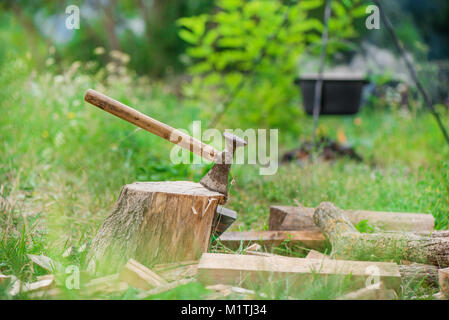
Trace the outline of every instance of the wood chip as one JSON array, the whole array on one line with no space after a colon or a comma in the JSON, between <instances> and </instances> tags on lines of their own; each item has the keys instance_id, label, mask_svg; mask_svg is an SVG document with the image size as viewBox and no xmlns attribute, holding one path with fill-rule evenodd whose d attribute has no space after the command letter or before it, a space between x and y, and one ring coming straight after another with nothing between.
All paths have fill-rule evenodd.
<instances>
[{"instance_id":1,"label":"wood chip","mask_svg":"<svg viewBox=\"0 0 449 320\"><path fill-rule=\"evenodd\" d=\"M119 277L119 281L125 282L134 287L139 288L144 290L148 290L152 288L162 286L167 284L167 281L140 263L133 259L129 259L127 263L123 268L121 272Z\"/></svg>"}]
</instances>

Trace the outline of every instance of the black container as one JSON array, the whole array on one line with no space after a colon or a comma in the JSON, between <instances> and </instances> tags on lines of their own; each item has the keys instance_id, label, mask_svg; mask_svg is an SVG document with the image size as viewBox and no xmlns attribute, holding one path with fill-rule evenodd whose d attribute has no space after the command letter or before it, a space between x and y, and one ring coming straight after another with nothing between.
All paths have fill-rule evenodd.
<instances>
[{"instance_id":1,"label":"black container","mask_svg":"<svg viewBox=\"0 0 449 320\"><path fill-rule=\"evenodd\" d=\"M368 83L365 78L352 76L339 76L323 75L323 85L320 114L325 115L344 115L355 114L359 111L361 103L362 93L363 86ZM298 84L301 88L303 99L303 103L306 113L310 115L313 115L315 87L317 79L317 75L312 76L303 76L300 78L295 79L295 84Z\"/></svg>"}]
</instances>

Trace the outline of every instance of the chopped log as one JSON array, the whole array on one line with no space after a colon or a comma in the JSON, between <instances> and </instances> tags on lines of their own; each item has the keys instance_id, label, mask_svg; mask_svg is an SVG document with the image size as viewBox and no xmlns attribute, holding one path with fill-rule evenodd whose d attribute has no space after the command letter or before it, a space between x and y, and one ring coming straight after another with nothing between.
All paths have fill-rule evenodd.
<instances>
[{"instance_id":1,"label":"chopped log","mask_svg":"<svg viewBox=\"0 0 449 320\"><path fill-rule=\"evenodd\" d=\"M399 265L399 269L403 280L403 284L409 286L422 285L420 284L425 283L432 287L438 287L438 269L436 266L424 264L416 263L412 263L407 265Z\"/></svg>"},{"instance_id":2,"label":"chopped log","mask_svg":"<svg viewBox=\"0 0 449 320\"><path fill-rule=\"evenodd\" d=\"M198 183L183 181L169 181L167 182L137 182L124 186L112 212L104 221L92 243L88 256L89 265L95 264L95 268L91 267L97 273L113 273L119 271L129 258L133 258L146 265L186 260L197 259L208 250L212 222L217 204L224 200L224 195L209 190Z\"/></svg>"},{"instance_id":3,"label":"chopped log","mask_svg":"<svg viewBox=\"0 0 449 320\"><path fill-rule=\"evenodd\" d=\"M165 280L155 273L143 265L133 259L129 259L129 260L120 273L119 280L127 283L135 288L139 288L145 290L149 290L149 289L168 284Z\"/></svg>"},{"instance_id":4,"label":"chopped log","mask_svg":"<svg viewBox=\"0 0 449 320\"><path fill-rule=\"evenodd\" d=\"M342 282L349 277L351 278L350 287L357 288L364 287L367 280L370 276L369 270L374 266L378 268L380 280L384 282L387 288L399 289L401 278L398 267L395 263L379 262L369 262L334 260L321 260L286 257L282 256L268 257L228 254L220 254L204 253L201 258L198 268L198 280L208 285L223 283L221 284L241 285L247 283L266 282L268 278L271 281L278 279L289 279L289 286L304 285L304 282L312 283L316 277L328 279L332 278Z\"/></svg>"},{"instance_id":5,"label":"chopped log","mask_svg":"<svg viewBox=\"0 0 449 320\"><path fill-rule=\"evenodd\" d=\"M446 269L440 269L439 272L439 279L440 291L444 296L447 299L449 299L449 268L444 268Z\"/></svg>"},{"instance_id":6,"label":"chopped log","mask_svg":"<svg viewBox=\"0 0 449 320\"><path fill-rule=\"evenodd\" d=\"M300 230L315 231L319 231L319 229L314 223L312 218L313 214L313 208L309 208L289 206L270 206L269 225L269 230L275 231L280 230Z\"/></svg>"},{"instance_id":7,"label":"chopped log","mask_svg":"<svg viewBox=\"0 0 449 320\"><path fill-rule=\"evenodd\" d=\"M415 234L422 236L428 236L434 238L444 238L449 237L449 230L435 230L430 232L426 231L422 232L418 232Z\"/></svg>"},{"instance_id":8,"label":"chopped log","mask_svg":"<svg viewBox=\"0 0 449 320\"><path fill-rule=\"evenodd\" d=\"M225 232L218 239L221 243L230 248L239 248L239 245L248 246L254 243L259 244L266 249L268 249L284 244L290 247L297 246L301 246L307 248L320 249L324 248L326 243L324 237L320 232L302 231L247 231L245 232Z\"/></svg>"},{"instance_id":9,"label":"chopped log","mask_svg":"<svg viewBox=\"0 0 449 320\"><path fill-rule=\"evenodd\" d=\"M315 250L310 250L310 251L306 257L306 259L316 259L321 260L325 259L329 259L331 258L327 255L322 253Z\"/></svg>"},{"instance_id":10,"label":"chopped log","mask_svg":"<svg viewBox=\"0 0 449 320\"><path fill-rule=\"evenodd\" d=\"M383 212L360 210L342 210L349 221L353 224L357 224L364 220L368 220L368 223L382 230L395 231L403 231L430 232L434 229L434 220L433 216L429 214L415 213ZM306 230L315 231L317 227L313 221L314 208L310 208L289 206L270 206L269 230Z\"/></svg>"},{"instance_id":11,"label":"chopped log","mask_svg":"<svg viewBox=\"0 0 449 320\"><path fill-rule=\"evenodd\" d=\"M346 294L336 299L337 300L394 300L398 298L394 290L385 288L382 282L381 283L375 284L369 286Z\"/></svg>"},{"instance_id":12,"label":"chopped log","mask_svg":"<svg viewBox=\"0 0 449 320\"><path fill-rule=\"evenodd\" d=\"M111 293L122 292L128 289L129 286L126 282L120 281L120 274L116 273L116 274L109 275L99 278L93 279L86 284L84 288L84 292L90 295L98 293Z\"/></svg>"},{"instance_id":13,"label":"chopped log","mask_svg":"<svg viewBox=\"0 0 449 320\"><path fill-rule=\"evenodd\" d=\"M449 266L449 239L445 238L435 238L420 236L410 233L383 233L363 234L357 231L350 221L345 216L342 211L331 203L327 202L323 202L316 209L313 217L316 224L329 240L332 246L332 256L338 258L349 260L364 260L387 261L392 260L396 261L403 260L445 267Z\"/></svg>"}]
</instances>

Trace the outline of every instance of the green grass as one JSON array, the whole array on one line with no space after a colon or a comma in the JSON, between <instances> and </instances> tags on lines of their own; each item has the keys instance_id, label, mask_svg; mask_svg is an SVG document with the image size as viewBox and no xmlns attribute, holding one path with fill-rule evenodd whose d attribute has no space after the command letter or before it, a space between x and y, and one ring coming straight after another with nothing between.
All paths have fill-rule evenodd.
<instances>
[{"instance_id":1,"label":"green grass","mask_svg":"<svg viewBox=\"0 0 449 320\"><path fill-rule=\"evenodd\" d=\"M26 60L19 57L2 64L0 75L0 273L13 274L24 281L33 281L46 271L32 265L26 254L44 254L65 265L78 264L83 268L85 252L78 249L89 242L112 207L122 185L136 181L181 180L199 180L209 167L202 165L172 165L169 160L171 144L82 102L85 89L92 87L177 128L188 128L193 120L201 119L203 112L195 103L179 100L167 84L151 82L127 73L120 78L106 77L103 73L90 74L87 66L74 64L58 75L53 71L38 73L32 71ZM257 166L246 165L233 167L231 176L235 179L227 206L238 212L238 219L231 230L267 230L269 206L273 204L315 206L324 201L331 201L341 208L412 212L424 212L434 215L437 229L449 228L449 150L430 115L424 112L410 114L391 109L377 111L366 108L356 117L322 117L319 130L335 137L341 130L364 158L361 164L343 158L333 163L291 164L281 166L275 176L259 176ZM285 291L285 284L266 284L256 288L260 297L279 298L334 298L337 291L332 285L315 283L300 292ZM304 115L292 120L300 122L302 135L298 137L290 134L287 123L279 132L281 152L297 146L301 141L310 137L312 120ZM196 282L153 298L200 298L209 292ZM136 298L136 292L130 290L121 295L107 297L123 299ZM64 297L73 299L80 298L76 291L64 290ZM291 250L278 248L278 253L296 255ZM7 298L5 288L0 288L0 298ZM73 248L71 256L62 257L69 247ZM442 118L449 125L449 116L446 112Z\"/></svg>"}]
</instances>

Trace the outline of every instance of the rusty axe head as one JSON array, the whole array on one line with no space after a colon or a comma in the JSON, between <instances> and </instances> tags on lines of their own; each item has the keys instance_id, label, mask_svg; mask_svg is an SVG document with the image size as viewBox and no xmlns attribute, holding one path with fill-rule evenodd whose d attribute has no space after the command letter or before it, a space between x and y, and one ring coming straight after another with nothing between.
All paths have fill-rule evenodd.
<instances>
[{"instance_id":1,"label":"rusty axe head","mask_svg":"<svg viewBox=\"0 0 449 320\"><path fill-rule=\"evenodd\" d=\"M214 165L206 175L201 179L200 183L207 188L213 191L221 193L227 197L228 189L228 176L231 164L232 164L234 154L237 147L244 146L247 144L246 141L234 135L225 132L223 135L225 137L226 145L225 149L217 158Z\"/></svg>"}]
</instances>

